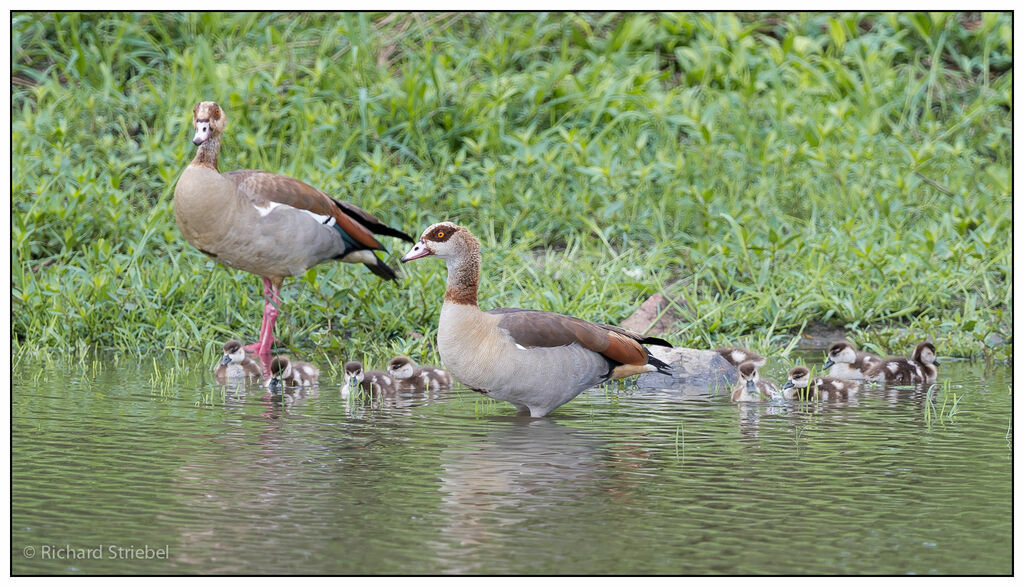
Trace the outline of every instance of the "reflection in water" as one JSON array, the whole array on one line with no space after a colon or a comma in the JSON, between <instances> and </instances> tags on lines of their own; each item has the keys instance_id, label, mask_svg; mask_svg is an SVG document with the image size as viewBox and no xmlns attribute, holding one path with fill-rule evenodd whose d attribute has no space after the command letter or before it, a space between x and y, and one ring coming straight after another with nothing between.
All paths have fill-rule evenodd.
<instances>
[{"instance_id":1,"label":"reflection in water","mask_svg":"<svg viewBox=\"0 0 1024 587\"><path fill-rule=\"evenodd\" d=\"M493 423L493 428L481 437L473 437L470 445L443 450L440 457L442 502L441 509L447 521L440 534L445 539L435 544L440 558L454 565L443 570L448 573L475 573L487 557L477 555L501 546L510 527L522 526L527 530L530 523L543 521L546 515L597 492L596 483L602 477L598 450L602 443L553 420L518 417L507 421Z\"/></svg>"},{"instance_id":2,"label":"reflection in water","mask_svg":"<svg viewBox=\"0 0 1024 587\"><path fill-rule=\"evenodd\" d=\"M343 402L332 383L275 397L256 387L219 388L185 373L171 385L155 385L153 371L107 362L98 367L48 368L40 373L24 366L12 373L12 570L16 573L461 573L939 573L1007 573L1011 571L1011 373L962 362L948 366L928 405L925 388L869 387L850 402L797 402L734 405L726 394L654 392L627 387L589 391L546 419L517 419L462 389L433 396L402 395L364 403ZM170 560L70 561L23 557L22 547L43 544L169 545ZM954 393L961 412L950 416Z\"/></svg>"}]
</instances>

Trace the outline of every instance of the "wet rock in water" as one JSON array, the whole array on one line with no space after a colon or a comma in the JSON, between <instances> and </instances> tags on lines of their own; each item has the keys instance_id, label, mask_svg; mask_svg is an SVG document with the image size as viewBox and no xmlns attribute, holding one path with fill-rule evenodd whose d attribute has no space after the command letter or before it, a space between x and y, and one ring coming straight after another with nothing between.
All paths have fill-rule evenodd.
<instances>
[{"instance_id":1,"label":"wet rock in water","mask_svg":"<svg viewBox=\"0 0 1024 587\"><path fill-rule=\"evenodd\" d=\"M619 324L622 328L651 336L659 336L670 331L674 323L678 321L681 317L665 296L660 293L656 293L645 301L633 314ZM684 302L673 300L676 306L682 306ZM664 309L665 313L658 317Z\"/></svg>"},{"instance_id":2,"label":"wet rock in water","mask_svg":"<svg viewBox=\"0 0 1024 587\"><path fill-rule=\"evenodd\" d=\"M641 388L697 390L706 391L716 387L730 388L738 379L737 369L716 352L709 350L701 350L681 347L671 348L651 345L647 347L653 356L669 364L673 372L672 376L656 373L646 373L639 376L636 383Z\"/></svg>"}]
</instances>

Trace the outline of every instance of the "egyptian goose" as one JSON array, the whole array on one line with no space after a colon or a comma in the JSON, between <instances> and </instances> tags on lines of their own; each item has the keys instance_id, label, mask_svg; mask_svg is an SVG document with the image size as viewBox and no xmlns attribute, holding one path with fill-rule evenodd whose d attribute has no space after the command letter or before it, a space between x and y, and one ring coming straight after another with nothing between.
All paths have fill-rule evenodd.
<instances>
[{"instance_id":1,"label":"egyptian goose","mask_svg":"<svg viewBox=\"0 0 1024 587\"><path fill-rule=\"evenodd\" d=\"M217 383L223 385L230 381L243 379L249 382L255 382L260 379L262 372L260 365L246 355L241 343L234 339L225 343L223 347L223 356L214 370L214 376Z\"/></svg>"},{"instance_id":2,"label":"egyptian goose","mask_svg":"<svg viewBox=\"0 0 1024 587\"><path fill-rule=\"evenodd\" d=\"M442 388L451 386L451 376L445 370L429 366L417 366L408 356L396 356L389 361L387 371L402 386L417 391L438 390Z\"/></svg>"},{"instance_id":3,"label":"egyptian goose","mask_svg":"<svg viewBox=\"0 0 1024 587\"><path fill-rule=\"evenodd\" d=\"M720 347L713 350L720 355L732 365L737 367L743 363L747 362L751 362L758 368L763 367L766 363L766 359L762 356L747 349L739 347Z\"/></svg>"},{"instance_id":4,"label":"egyptian goose","mask_svg":"<svg viewBox=\"0 0 1024 587\"><path fill-rule=\"evenodd\" d=\"M364 371L362 363L358 361L349 361L344 366L345 382L340 391L343 398L355 394L358 388L361 392L372 396L393 394L399 390L399 382L391 376L381 371Z\"/></svg>"},{"instance_id":5,"label":"egyptian goose","mask_svg":"<svg viewBox=\"0 0 1024 587\"><path fill-rule=\"evenodd\" d=\"M911 385L921 383L935 383L937 376L936 365L940 365L935 355L935 346L929 342L922 342L917 345L913 354L912 358L893 357L882 360L871 368L866 374L866 380L901 385Z\"/></svg>"},{"instance_id":6,"label":"egyptian goose","mask_svg":"<svg viewBox=\"0 0 1024 587\"><path fill-rule=\"evenodd\" d=\"M216 262L262 276L265 304L258 342L245 348L259 355L265 377L269 378L270 358L274 327L281 301L279 291L285 277L303 275L312 266L334 260L364 264L380 278L391 280L397 276L373 251L384 250L373 234L387 235L413 242L411 237L382 223L375 217L351 204L338 200L296 179L257 170L218 171L217 160L226 120L225 112L215 103L207 101L196 105L193 110L194 144L198 146L198 153L179 178L174 193L174 209L177 225L187 241Z\"/></svg>"},{"instance_id":7,"label":"egyptian goose","mask_svg":"<svg viewBox=\"0 0 1024 587\"><path fill-rule=\"evenodd\" d=\"M455 380L480 393L512 403L522 413L529 412L532 417L541 417L574 398L584 390L609 380L652 371L671 374L667 364L651 356L643 344L671 345L663 340L633 333L617 327L594 323L550 312L507 308L481 311L477 304L481 257L479 242L467 229L449 222L431 225L401 261L406 262L429 256L445 259L448 274L446 291L438 326L438 350L442 361Z\"/></svg>"},{"instance_id":8,"label":"egyptian goose","mask_svg":"<svg viewBox=\"0 0 1024 587\"><path fill-rule=\"evenodd\" d=\"M776 385L769 380L760 377L755 362L749 361L738 365L739 378L731 396L732 402L749 401L765 401L778 395L779 391Z\"/></svg>"},{"instance_id":9,"label":"egyptian goose","mask_svg":"<svg viewBox=\"0 0 1024 587\"><path fill-rule=\"evenodd\" d=\"M287 387L300 387L315 386L318 382L319 370L310 363L301 361L292 361L286 356L280 356L273 359L270 366L271 376L269 387L275 389L282 386Z\"/></svg>"},{"instance_id":10,"label":"egyptian goose","mask_svg":"<svg viewBox=\"0 0 1024 587\"><path fill-rule=\"evenodd\" d=\"M799 399L843 400L859 390L860 382L832 377L818 377L811 383L809 368L802 366L797 366L789 371L787 382L782 387L783 396L788 400Z\"/></svg>"},{"instance_id":11,"label":"egyptian goose","mask_svg":"<svg viewBox=\"0 0 1024 587\"><path fill-rule=\"evenodd\" d=\"M846 341L838 341L831 345L827 354L827 359L822 368L829 369L830 376L837 378L852 380L864 380L868 371L883 360L879 357L869 353L857 351L853 345Z\"/></svg>"}]
</instances>

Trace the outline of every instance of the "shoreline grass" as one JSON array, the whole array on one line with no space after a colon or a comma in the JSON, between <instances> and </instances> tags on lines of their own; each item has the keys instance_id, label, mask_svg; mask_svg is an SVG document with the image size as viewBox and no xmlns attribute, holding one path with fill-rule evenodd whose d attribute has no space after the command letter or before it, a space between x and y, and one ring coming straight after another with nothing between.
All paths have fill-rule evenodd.
<instances>
[{"instance_id":1,"label":"shoreline grass","mask_svg":"<svg viewBox=\"0 0 1024 587\"><path fill-rule=\"evenodd\" d=\"M1010 14L432 14L68 14L12 14L12 345L15 355L91 348L143 355L168 349L207 354L228 338L254 339L262 309L258 277L216 266L180 238L170 202L175 180L194 153L188 126L191 108L199 99L220 101L228 116L221 169L260 168L297 177L415 234L433 222L448 218L469 226L484 244L481 307L524 306L617 324L654 292L685 301L684 318L666 337L675 344L705 348L742 340L762 352L785 348L804 327L815 322L845 328L855 343L873 352L900 353L931 335L941 355L1006 360L1012 355L1012 59ZM333 358L406 354L437 364L432 342L444 285L440 262L406 266L398 284L383 283L358 266L324 265L286 283L277 336L287 348ZM392 266L404 251L400 242L387 239Z\"/></svg>"}]
</instances>

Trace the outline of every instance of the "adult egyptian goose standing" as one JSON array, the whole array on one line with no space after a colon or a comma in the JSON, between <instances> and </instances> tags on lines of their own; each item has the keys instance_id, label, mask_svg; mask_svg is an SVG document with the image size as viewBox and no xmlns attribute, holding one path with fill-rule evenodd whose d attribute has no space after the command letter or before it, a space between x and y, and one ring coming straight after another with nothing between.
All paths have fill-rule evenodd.
<instances>
[{"instance_id":1,"label":"adult egyptian goose standing","mask_svg":"<svg viewBox=\"0 0 1024 587\"><path fill-rule=\"evenodd\" d=\"M832 377L850 380L864 380L868 371L883 360L879 357L869 353L859 351L850 343L846 341L839 341L832 344L828 350L827 359L822 368L830 369L829 373Z\"/></svg>"},{"instance_id":2,"label":"adult egyptian goose standing","mask_svg":"<svg viewBox=\"0 0 1024 587\"><path fill-rule=\"evenodd\" d=\"M215 102L198 103L193 110L194 139L199 151L178 179L174 194L174 208L177 225L188 242L219 263L262 276L265 304L258 342L245 348L257 353L261 360L265 377L269 378L270 358L274 326L281 300L278 292L285 277L303 275L310 267L333 260L364 264L379 277L390 280L397 276L373 251L384 250L373 234L387 235L413 242L411 237L385 225L372 215L351 204L338 200L296 179L257 170L218 171L217 161L227 116Z\"/></svg>"},{"instance_id":3,"label":"adult egyptian goose standing","mask_svg":"<svg viewBox=\"0 0 1024 587\"><path fill-rule=\"evenodd\" d=\"M731 396L732 402L747 401L766 401L779 394L777 386L769 380L761 378L758 372L756 364L751 360L738 365L739 378Z\"/></svg>"},{"instance_id":4,"label":"adult egyptian goose standing","mask_svg":"<svg viewBox=\"0 0 1024 587\"><path fill-rule=\"evenodd\" d=\"M934 344L927 342L922 342L917 345L911 358L893 357L885 359L872 367L866 374L866 380L901 385L912 385L922 383L935 383L937 376L936 365L940 365L936 357Z\"/></svg>"},{"instance_id":5,"label":"adult egyptian goose standing","mask_svg":"<svg viewBox=\"0 0 1024 587\"><path fill-rule=\"evenodd\" d=\"M438 324L438 350L442 361L455 380L480 393L512 403L521 412L529 412L532 417L542 417L589 388L609 380L652 371L671 374L667 364L651 356L643 344L670 345L661 339L639 335L613 326L598 324L550 312L505 308L481 311L477 304L481 257L479 242L467 229L449 222L441 222L429 227L410 251L402 258L403 262L435 255L445 260L448 274L446 290Z\"/></svg>"},{"instance_id":6,"label":"adult egyptian goose standing","mask_svg":"<svg viewBox=\"0 0 1024 587\"><path fill-rule=\"evenodd\" d=\"M257 362L248 357L241 343L234 339L225 343L223 347L223 356L214 370L214 375L217 383L223 385L232 380L244 380L248 382L257 382L261 375L261 367Z\"/></svg>"},{"instance_id":7,"label":"adult egyptian goose standing","mask_svg":"<svg viewBox=\"0 0 1024 587\"><path fill-rule=\"evenodd\" d=\"M818 377L811 381L809 368L802 366L796 366L790 370L787 381L782 388L783 395L787 400L799 399L844 400L859 390L860 382L832 377Z\"/></svg>"},{"instance_id":8,"label":"adult egyptian goose standing","mask_svg":"<svg viewBox=\"0 0 1024 587\"><path fill-rule=\"evenodd\" d=\"M417 366L408 356L396 356L389 361L387 369L388 373L396 379L401 386L420 392L425 391L437 390L451 386L451 376L445 370L429 366Z\"/></svg>"}]
</instances>

